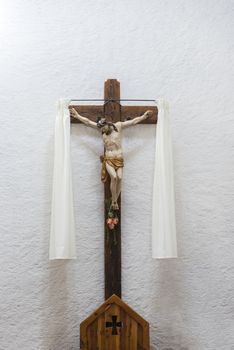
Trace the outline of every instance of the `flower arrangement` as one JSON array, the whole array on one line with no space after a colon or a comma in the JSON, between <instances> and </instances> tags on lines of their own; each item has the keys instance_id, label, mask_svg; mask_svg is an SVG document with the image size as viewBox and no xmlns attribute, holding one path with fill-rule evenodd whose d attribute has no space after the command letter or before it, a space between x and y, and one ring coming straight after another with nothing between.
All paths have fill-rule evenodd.
<instances>
[{"instance_id":1,"label":"flower arrangement","mask_svg":"<svg viewBox=\"0 0 234 350\"><path fill-rule=\"evenodd\" d=\"M108 212L108 216L106 222L106 223L109 229L112 230L116 227L114 226L117 226L119 222L119 219L115 213L111 211Z\"/></svg>"}]
</instances>

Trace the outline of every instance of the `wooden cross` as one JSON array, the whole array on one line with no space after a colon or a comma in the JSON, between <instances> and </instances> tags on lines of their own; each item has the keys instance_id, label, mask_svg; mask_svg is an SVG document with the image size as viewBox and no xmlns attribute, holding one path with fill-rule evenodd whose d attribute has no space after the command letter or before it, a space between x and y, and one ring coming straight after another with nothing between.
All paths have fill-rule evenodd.
<instances>
[{"instance_id":1,"label":"wooden cross","mask_svg":"<svg viewBox=\"0 0 234 350\"><path fill-rule=\"evenodd\" d=\"M106 324L106 328L112 328L112 335L118 335L117 327L118 328L122 328L122 322L118 321L117 322L117 317L118 316L114 315L112 317L112 322L107 321Z\"/></svg>"},{"instance_id":2,"label":"wooden cross","mask_svg":"<svg viewBox=\"0 0 234 350\"><path fill-rule=\"evenodd\" d=\"M158 111L156 106L121 106L120 91L120 83L115 79L109 79L105 82L104 91L104 105L73 105L69 108L75 108L79 114L95 122L96 123L97 117L106 117L108 122L109 121L114 123L118 121L124 121L130 118L131 119L144 114L149 109L153 111L153 115L140 124L156 124L157 122ZM104 226L105 238L105 299L107 299L114 294L115 294L121 298L121 198L119 197L118 203L120 208L119 213L119 224L116 226L114 234L108 231L106 223L109 207L109 198L111 197L110 190L110 181L108 180L104 186L105 200L104 198L105 214ZM71 123L80 123L78 120L71 117ZM111 117L111 121L107 119Z\"/></svg>"}]
</instances>

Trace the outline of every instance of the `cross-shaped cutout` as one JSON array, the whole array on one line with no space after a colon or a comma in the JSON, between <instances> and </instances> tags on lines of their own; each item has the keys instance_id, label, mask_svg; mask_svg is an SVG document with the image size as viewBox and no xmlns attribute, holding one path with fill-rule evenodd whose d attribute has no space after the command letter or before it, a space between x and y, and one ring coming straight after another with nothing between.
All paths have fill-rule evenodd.
<instances>
[{"instance_id":1,"label":"cross-shaped cutout","mask_svg":"<svg viewBox=\"0 0 234 350\"><path fill-rule=\"evenodd\" d=\"M117 317L118 316L114 315L112 317L112 322L108 322L107 320L106 324L106 328L112 328L112 335L118 335L117 327L118 328L122 328L122 323L121 321L117 322Z\"/></svg>"}]
</instances>

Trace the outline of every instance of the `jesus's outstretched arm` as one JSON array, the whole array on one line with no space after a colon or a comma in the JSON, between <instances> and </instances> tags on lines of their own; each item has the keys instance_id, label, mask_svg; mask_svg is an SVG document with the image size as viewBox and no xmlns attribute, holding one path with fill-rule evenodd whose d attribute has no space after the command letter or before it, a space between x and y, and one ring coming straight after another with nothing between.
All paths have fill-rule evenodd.
<instances>
[{"instance_id":1,"label":"jesus's outstretched arm","mask_svg":"<svg viewBox=\"0 0 234 350\"><path fill-rule=\"evenodd\" d=\"M92 127L96 129L98 129L97 125L98 124L94 122L85 117L81 116L74 108L71 108L70 111L72 117L74 117L74 118L79 120L84 124L90 127Z\"/></svg>"},{"instance_id":2,"label":"jesus's outstretched arm","mask_svg":"<svg viewBox=\"0 0 234 350\"><path fill-rule=\"evenodd\" d=\"M135 125L146 119L152 115L154 113L150 110L147 111L141 116L135 118L131 120L129 120L122 122L121 123L122 128L124 128Z\"/></svg>"}]
</instances>

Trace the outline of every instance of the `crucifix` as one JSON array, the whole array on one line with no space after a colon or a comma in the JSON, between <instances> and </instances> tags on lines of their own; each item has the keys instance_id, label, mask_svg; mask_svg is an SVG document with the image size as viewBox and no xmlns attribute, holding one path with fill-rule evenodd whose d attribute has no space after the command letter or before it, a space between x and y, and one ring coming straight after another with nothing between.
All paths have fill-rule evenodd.
<instances>
[{"instance_id":1,"label":"crucifix","mask_svg":"<svg viewBox=\"0 0 234 350\"><path fill-rule=\"evenodd\" d=\"M128 316L132 323L138 325L133 342L136 342L136 347L130 346L129 349L141 349L140 345L142 342L142 349L147 349L148 340L143 341L143 334L147 338L145 331L147 324L142 318L126 305L122 302L121 297L121 182L124 164L121 141L121 133L123 128L138 124L157 124L158 111L156 106L129 106L121 105L120 92L120 83L115 79L110 79L105 82L104 91L104 105L69 105L71 119L71 123L83 123L86 125L100 130L102 134L104 145L104 153L101 157L102 166L101 171L101 178L104 184L104 190L105 196L104 200L105 216L104 220L105 268L105 298L106 302L88 319L83 322L83 329L81 326L81 349L89 349L96 348L94 343L90 348L89 345L93 340L88 341L88 334L84 327L93 327L95 317L100 313L101 318L104 305L108 310L113 308L113 312L105 314L105 321L102 325L106 330L112 326L112 335L118 336L117 327L123 327L122 331L129 338L126 332L128 328L124 326L123 320L117 321L122 314L126 321ZM122 349L117 340L115 340L116 345L111 347L107 339L105 344L109 344L98 348L103 349ZM142 325L142 336L137 336L139 330ZM99 322L97 319L97 330L100 329ZM128 349L125 343L124 348ZM123 312L127 312L126 316Z\"/></svg>"}]
</instances>

